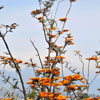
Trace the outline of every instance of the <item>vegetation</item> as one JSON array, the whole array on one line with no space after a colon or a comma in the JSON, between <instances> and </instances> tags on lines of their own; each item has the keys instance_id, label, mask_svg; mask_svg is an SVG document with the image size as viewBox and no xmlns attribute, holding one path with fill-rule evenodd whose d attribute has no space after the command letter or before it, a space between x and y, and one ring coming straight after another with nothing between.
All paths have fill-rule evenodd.
<instances>
[{"instance_id":1,"label":"vegetation","mask_svg":"<svg viewBox=\"0 0 100 100\"><path fill-rule=\"evenodd\" d=\"M6 83L10 84L13 89L15 90L19 90L23 95L24 100L74 100L100 100L99 96L96 97L90 96L88 92L90 88L89 88L96 78L99 75L100 71L96 72L94 77L93 77L90 82L90 63L94 61L95 63L96 68L100 69L100 64L99 66L100 60L100 54L97 50L96 55L85 59L88 61L88 66L87 70L88 72L86 76L85 71L85 65L83 59L82 61L82 56L79 50L74 51L77 56L79 56L79 59L82 64L82 68L79 73L75 68L71 67L69 67L69 63L66 60L65 54L67 51L67 47L74 45L73 39L74 41L74 39L71 33L70 34L70 30L65 28L69 13L72 7L72 4L77 1L75 0L69 0L70 6L67 12L65 12L65 16L62 18L57 19L57 15L59 12L60 3L64 1L65 0L38 0L39 6L41 8L32 11L31 14L42 26L43 30L44 37L48 47L47 48L48 53L45 58L43 63L42 60L41 55L39 51L33 41L31 39L30 41L36 52L39 59L40 65L37 64L33 62L33 59L30 59L30 61L25 62L13 56L5 37L9 32L13 32L17 27L18 25L17 23L13 23L10 25L0 25L0 29L1 29L5 29L5 31L3 34L2 30L0 32L0 37L2 40L7 50L6 56L0 56L0 63L5 66L7 65L11 66L11 68L15 69L19 77L19 79L13 78L13 79L5 74L5 71L0 71L0 74L3 79L3 82ZM31 77L29 77L29 81L26 83L30 85L30 88L27 89L27 88L24 82L22 72L21 74L21 69L22 63L27 66L33 68L33 71L35 76ZM16 100L19 98L21 98L19 94L17 94L14 92L7 91L3 99L6 100ZM72 73L71 75L65 74L64 75L64 70L65 68L71 72ZM55 5L56 2L57 4L56 10L55 10L53 16L51 12L52 9ZM63 45L58 45L60 41ZM62 26L63 27L60 26L59 28L59 22ZM4 7L0 7L1 10ZM64 42L62 43L62 38ZM20 84L22 85L20 87L19 83Z\"/></svg>"}]
</instances>

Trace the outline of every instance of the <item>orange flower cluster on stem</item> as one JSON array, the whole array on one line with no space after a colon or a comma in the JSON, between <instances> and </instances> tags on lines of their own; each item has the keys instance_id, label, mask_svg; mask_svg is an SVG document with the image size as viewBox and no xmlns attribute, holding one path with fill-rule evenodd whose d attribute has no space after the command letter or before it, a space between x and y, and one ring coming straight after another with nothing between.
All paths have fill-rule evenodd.
<instances>
[{"instance_id":1,"label":"orange flower cluster on stem","mask_svg":"<svg viewBox=\"0 0 100 100\"><path fill-rule=\"evenodd\" d=\"M59 20L65 22L67 19L68 18L59 18Z\"/></svg>"},{"instance_id":2,"label":"orange flower cluster on stem","mask_svg":"<svg viewBox=\"0 0 100 100\"><path fill-rule=\"evenodd\" d=\"M2 64L7 64L10 60L11 62L11 57L0 56L0 62L1 60ZM22 60L18 60L15 58L13 58L16 64L17 63L22 63Z\"/></svg>"},{"instance_id":3,"label":"orange flower cluster on stem","mask_svg":"<svg viewBox=\"0 0 100 100\"><path fill-rule=\"evenodd\" d=\"M96 56L92 56L94 57L86 58L86 60L98 60L98 57Z\"/></svg>"}]
</instances>

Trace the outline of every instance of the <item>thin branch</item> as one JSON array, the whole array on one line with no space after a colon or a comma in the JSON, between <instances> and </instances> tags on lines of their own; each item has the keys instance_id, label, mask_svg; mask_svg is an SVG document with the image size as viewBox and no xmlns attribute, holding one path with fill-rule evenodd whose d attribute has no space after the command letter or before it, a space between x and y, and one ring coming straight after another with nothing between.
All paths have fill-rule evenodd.
<instances>
[{"instance_id":1,"label":"thin branch","mask_svg":"<svg viewBox=\"0 0 100 100\"><path fill-rule=\"evenodd\" d=\"M41 66L43 69L43 66L41 58L38 50L34 44L32 40L30 40L31 43L35 49L37 53Z\"/></svg>"},{"instance_id":2,"label":"thin branch","mask_svg":"<svg viewBox=\"0 0 100 100\"><path fill-rule=\"evenodd\" d=\"M48 42L46 35L45 26L43 23L42 23L43 30L45 39L48 44Z\"/></svg>"},{"instance_id":3,"label":"thin branch","mask_svg":"<svg viewBox=\"0 0 100 100\"><path fill-rule=\"evenodd\" d=\"M67 18L70 11L72 7L72 2L70 2L70 6L66 14L65 18ZM62 30L64 29L66 22L66 20L63 25Z\"/></svg>"},{"instance_id":4,"label":"thin branch","mask_svg":"<svg viewBox=\"0 0 100 100\"><path fill-rule=\"evenodd\" d=\"M36 77L37 76L35 70L33 66L33 70ZM33 65L33 62L31 58L30 60Z\"/></svg>"},{"instance_id":5,"label":"thin branch","mask_svg":"<svg viewBox=\"0 0 100 100\"><path fill-rule=\"evenodd\" d=\"M86 82L88 83L88 81L85 76L84 73L84 63L82 59L82 55L80 53L76 52L76 54L78 54L80 62L81 62L83 66L82 67L82 74Z\"/></svg>"},{"instance_id":6,"label":"thin branch","mask_svg":"<svg viewBox=\"0 0 100 100\"><path fill-rule=\"evenodd\" d=\"M84 63L82 59L82 55L81 54L76 52L76 54L78 54L80 62L81 62L83 66L82 67L82 74L85 79L84 70Z\"/></svg>"},{"instance_id":7,"label":"thin branch","mask_svg":"<svg viewBox=\"0 0 100 100\"><path fill-rule=\"evenodd\" d=\"M56 17L57 13L60 2L64 1L62 0L58 2L55 13L54 20Z\"/></svg>"},{"instance_id":8,"label":"thin branch","mask_svg":"<svg viewBox=\"0 0 100 100\"><path fill-rule=\"evenodd\" d=\"M63 80L64 78L64 74L63 63L62 65L63 61L61 59L61 64L62 74Z\"/></svg>"},{"instance_id":9,"label":"thin branch","mask_svg":"<svg viewBox=\"0 0 100 100\"><path fill-rule=\"evenodd\" d=\"M88 66L88 74L87 79L89 82L89 78L90 70L90 61L89 59Z\"/></svg>"},{"instance_id":10,"label":"thin branch","mask_svg":"<svg viewBox=\"0 0 100 100\"><path fill-rule=\"evenodd\" d=\"M23 80L22 76L18 68L18 67L14 61L13 57L11 53L7 43L4 37L0 31L0 36L2 39L4 43L9 54L13 63L18 74L20 79L23 90L24 98L26 100L26 92Z\"/></svg>"},{"instance_id":11,"label":"thin branch","mask_svg":"<svg viewBox=\"0 0 100 100\"><path fill-rule=\"evenodd\" d=\"M72 91L76 99L77 100L79 100L76 94L75 94L74 90Z\"/></svg>"},{"instance_id":12,"label":"thin branch","mask_svg":"<svg viewBox=\"0 0 100 100\"><path fill-rule=\"evenodd\" d=\"M99 74L100 73L96 74L92 80L89 84L89 86L92 84Z\"/></svg>"},{"instance_id":13,"label":"thin branch","mask_svg":"<svg viewBox=\"0 0 100 100\"><path fill-rule=\"evenodd\" d=\"M72 2L70 2L70 6L66 14L65 18L67 18L68 15L72 7ZM66 22L65 20L62 28L62 32L65 26ZM58 39L60 35L56 38L55 42L55 44Z\"/></svg>"},{"instance_id":14,"label":"thin branch","mask_svg":"<svg viewBox=\"0 0 100 100\"><path fill-rule=\"evenodd\" d=\"M7 79L0 71L0 75L1 75L3 79L7 80ZM14 84L12 84L9 80L7 81L13 88ZM15 88L17 89L21 92L23 93L23 91L18 87Z\"/></svg>"}]
</instances>

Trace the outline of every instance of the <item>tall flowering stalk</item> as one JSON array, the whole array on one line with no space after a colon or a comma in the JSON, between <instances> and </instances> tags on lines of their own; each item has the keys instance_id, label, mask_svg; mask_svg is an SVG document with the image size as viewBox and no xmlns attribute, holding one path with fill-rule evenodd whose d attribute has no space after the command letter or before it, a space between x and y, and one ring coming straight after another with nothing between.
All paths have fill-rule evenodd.
<instances>
[{"instance_id":1,"label":"tall flowering stalk","mask_svg":"<svg viewBox=\"0 0 100 100\"><path fill-rule=\"evenodd\" d=\"M56 19L56 15L58 11L59 3L61 3L63 0L58 1L58 3L54 17L50 18L50 15L51 9L54 4L54 2L57 0L53 0L45 1L39 0L39 3L40 9L33 10L31 13L31 15L39 21L42 25L44 36L46 41L48 45L48 54L45 58L44 63L41 62L41 58L39 52L34 43L31 39L31 42L37 52L40 62L41 66L42 67L38 69L37 70L35 66L35 73L36 77L29 77L30 81L27 82L27 84L32 84L30 85L32 89L36 89L37 93L37 97L33 99L40 100L65 100L68 98L80 100L79 99L80 92L84 92L83 91L86 87L85 81L83 77L79 74L69 75L65 76L63 72L64 72L64 65L66 57L64 56L66 51L66 47L70 45L74 45L73 38L73 36L69 33L69 29L65 29L66 22L68 19L68 15L70 11L72 6L72 2L75 2L75 0L70 0L70 6L64 18L59 18L59 21L63 24L61 30L58 26ZM64 35L62 34L66 34L64 38L64 44L62 45L58 45L57 42L58 42L60 37ZM79 85L78 86L77 81L80 81L81 84ZM66 95L63 94L67 93L66 94ZM62 93L63 92L65 93Z\"/></svg>"}]
</instances>

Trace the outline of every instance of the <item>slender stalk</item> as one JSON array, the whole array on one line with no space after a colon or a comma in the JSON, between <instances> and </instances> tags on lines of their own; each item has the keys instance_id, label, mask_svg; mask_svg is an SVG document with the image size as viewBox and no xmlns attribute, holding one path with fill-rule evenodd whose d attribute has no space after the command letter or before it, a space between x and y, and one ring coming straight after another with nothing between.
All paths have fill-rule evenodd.
<instances>
[{"instance_id":1,"label":"slender stalk","mask_svg":"<svg viewBox=\"0 0 100 100\"><path fill-rule=\"evenodd\" d=\"M66 14L65 18L67 18L68 15L72 7L72 2L70 2L70 6ZM63 25L62 30L64 29L66 22L66 20Z\"/></svg>"},{"instance_id":2,"label":"slender stalk","mask_svg":"<svg viewBox=\"0 0 100 100\"><path fill-rule=\"evenodd\" d=\"M62 65L63 61L61 61L61 65L62 73L63 80L64 78L64 74L63 63Z\"/></svg>"},{"instance_id":3,"label":"slender stalk","mask_svg":"<svg viewBox=\"0 0 100 100\"><path fill-rule=\"evenodd\" d=\"M72 91L76 99L77 100L79 100L76 94L75 94L74 90Z\"/></svg>"},{"instance_id":4,"label":"slender stalk","mask_svg":"<svg viewBox=\"0 0 100 100\"><path fill-rule=\"evenodd\" d=\"M99 74L100 73L96 74L90 83L89 86L92 84Z\"/></svg>"},{"instance_id":5,"label":"slender stalk","mask_svg":"<svg viewBox=\"0 0 100 100\"><path fill-rule=\"evenodd\" d=\"M84 74L84 62L82 60L82 55L79 54L79 58L83 66L82 67L82 71L83 77L85 77Z\"/></svg>"},{"instance_id":6,"label":"slender stalk","mask_svg":"<svg viewBox=\"0 0 100 100\"><path fill-rule=\"evenodd\" d=\"M35 70L33 66L33 70L36 77L37 76ZM31 58L30 60L33 65L33 62Z\"/></svg>"},{"instance_id":7,"label":"slender stalk","mask_svg":"<svg viewBox=\"0 0 100 100\"><path fill-rule=\"evenodd\" d=\"M90 60L88 63L88 74L87 79L89 82L89 78L90 70Z\"/></svg>"},{"instance_id":8,"label":"slender stalk","mask_svg":"<svg viewBox=\"0 0 100 100\"><path fill-rule=\"evenodd\" d=\"M5 39L1 32L0 31L0 35L4 43L9 54L13 63L18 74L20 79L23 91L24 96L24 100L27 100L26 96L26 92L23 80L22 76L18 68L18 67L14 61L13 57L11 52Z\"/></svg>"},{"instance_id":9,"label":"slender stalk","mask_svg":"<svg viewBox=\"0 0 100 100\"><path fill-rule=\"evenodd\" d=\"M30 40L30 41L35 49L38 55L41 66L43 69L43 66L41 58L38 50L34 44L32 40Z\"/></svg>"},{"instance_id":10,"label":"slender stalk","mask_svg":"<svg viewBox=\"0 0 100 100\"><path fill-rule=\"evenodd\" d=\"M88 70L87 81L88 86L87 93L89 92L89 83L90 71L90 60L88 63Z\"/></svg>"},{"instance_id":11,"label":"slender stalk","mask_svg":"<svg viewBox=\"0 0 100 100\"><path fill-rule=\"evenodd\" d=\"M54 18L55 20L56 17L59 6L59 5L63 0L59 1L58 2L55 13Z\"/></svg>"},{"instance_id":12,"label":"slender stalk","mask_svg":"<svg viewBox=\"0 0 100 100\"><path fill-rule=\"evenodd\" d=\"M70 2L70 6L66 14L65 18L67 18L68 15L72 7L72 2ZM65 26L66 22L65 20L62 27L62 32ZM55 44L58 39L60 35L56 38L55 42Z\"/></svg>"},{"instance_id":13,"label":"slender stalk","mask_svg":"<svg viewBox=\"0 0 100 100\"><path fill-rule=\"evenodd\" d=\"M3 79L7 80L7 79L0 71L0 75L1 75ZM17 85L16 90L17 88L20 92L24 93L23 92ZM12 84L8 79L8 82L13 88L14 84Z\"/></svg>"}]
</instances>

